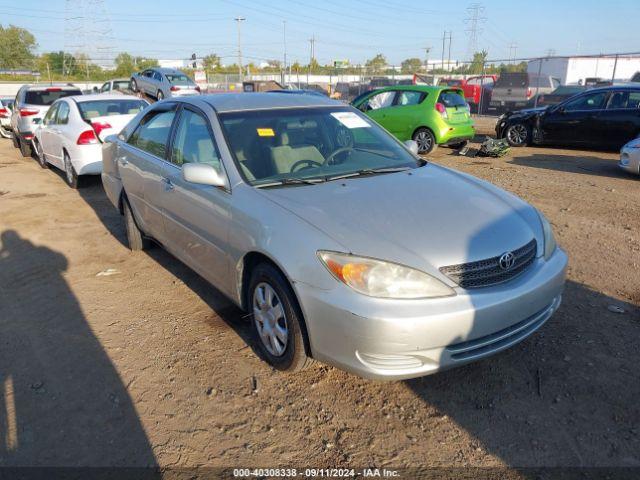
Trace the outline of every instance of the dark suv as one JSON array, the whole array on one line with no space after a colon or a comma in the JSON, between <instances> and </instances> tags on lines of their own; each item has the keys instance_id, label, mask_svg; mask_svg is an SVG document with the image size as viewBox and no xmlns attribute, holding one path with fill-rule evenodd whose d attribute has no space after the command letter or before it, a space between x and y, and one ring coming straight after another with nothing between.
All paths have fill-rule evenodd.
<instances>
[{"instance_id":1,"label":"dark suv","mask_svg":"<svg viewBox=\"0 0 640 480\"><path fill-rule=\"evenodd\" d=\"M540 144L574 145L602 148L620 149L624 144L640 135L640 86L613 86L588 90L581 94L576 95L556 105L545 108L530 109L507 113L499 118L496 128L497 138L504 138L513 146L521 146L533 143Z\"/></svg>"}]
</instances>

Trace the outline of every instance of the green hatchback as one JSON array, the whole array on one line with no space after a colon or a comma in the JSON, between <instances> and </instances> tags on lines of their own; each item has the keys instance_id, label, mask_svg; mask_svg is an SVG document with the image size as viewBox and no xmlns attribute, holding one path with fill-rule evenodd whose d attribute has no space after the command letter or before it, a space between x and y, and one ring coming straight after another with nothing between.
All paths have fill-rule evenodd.
<instances>
[{"instance_id":1,"label":"green hatchback","mask_svg":"<svg viewBox=\"0 0 640 480\"><path fill-rule=\"evenodd\" d=\"M362 111L402 141L411 140L417 141L419 153L429 153L438 145L461 146L474 137L475 131L469 107L464 98L463 90L445 86L433 86L411 85L409 86L396 86L383 88L362 95L353 100L352 105Z\"/></svg>"}]
</instances>

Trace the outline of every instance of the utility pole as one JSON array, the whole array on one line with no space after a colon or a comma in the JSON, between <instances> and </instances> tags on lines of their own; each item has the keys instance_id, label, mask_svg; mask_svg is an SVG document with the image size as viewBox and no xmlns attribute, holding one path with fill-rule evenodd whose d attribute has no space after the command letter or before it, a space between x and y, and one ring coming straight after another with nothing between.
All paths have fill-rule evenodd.
<instances>
[{"instance_id":1,"label":"utility pole","mask_svg":"<svg viewBox=\"0 0 640 480\"><path fill-rule=\"evenodd\" d=\"M286 32L286 20L283 20L283 79L282 77L283 83L285 82L287 67L287 53Z\"/></svg>"},{"instance_id":2,"label":"utility pole","mask_svg":"<svg viewBox=\"0 0 640 480\"><path fill-rule=\"evenodd\" d=\"M309 38L310 46L310 65L312 64L315 59L315 36L314 34L310 40Z\"/></svg>"},{"instance_id":3,"label":"utility pole","mask_svg":"<svg viewBox=\"0 0 640 480\"><path fill-rule=\"evenodd\" d=\"M431 49L431 47L424 47L425 55L425 73L429 74L428 73L429 65L429 56Z\"/></svg>"},{"instance_id":4,"label":"utility pole","mask_svg":"<svg viewBox=\"0 0 640 480\"><path fill-rule=\"evenodd\" d=\"M243 72L242 61L241 38L241 22L247 20L243 17L238 16L234 19L237 23L238 43L238 61L239 81L242 82L243 80Z\"/></svg>"},{"instance_id":5,"label":"utility pole","mask_svg":"<svg viewBox=\"0 0 640 480\"><path fill-rule=\"evenodd\" d=\"M473 59L473 55L478 51L478 38L482 33L482 24L487 20L484 16L485 9L483 5L479 3L473 3L466 9L468 16L464 21L469 26L466 32L469 38L468 49L468 55L470 59Z\"/></svg>"},{"instance_id":6,"label":"utility pole","mask_svg":"<svg viewBox=\"0 0 640 480\"><path fill-rule=\"evenodd\" d=\"M451 53L452 35L452 31L449 31L449 39L448 54L447 69L450 73L451 69Z\"/></svg>"},{"instance_id":7,"label":"utility pole","mask_svg":"<svg viewBox=\"0 0 640 480\"><path fill-rule=\"evenodd\" d=\"M513 42L509 44L509 58L513 64L515 61L517 55L517 51L518 45L514 42Z\"/></svg>"},{"instance_id":8,"label":"utility pole","mask_svg":"<svg viewBox=\"0 0 640 480\"><path fill-rule=\"evenodd\" d=\"M447 33L446 30L443 34L442 45L441 67L444 70L445 49L446 38L447 36Z\"/></svg>"}]
</instances>

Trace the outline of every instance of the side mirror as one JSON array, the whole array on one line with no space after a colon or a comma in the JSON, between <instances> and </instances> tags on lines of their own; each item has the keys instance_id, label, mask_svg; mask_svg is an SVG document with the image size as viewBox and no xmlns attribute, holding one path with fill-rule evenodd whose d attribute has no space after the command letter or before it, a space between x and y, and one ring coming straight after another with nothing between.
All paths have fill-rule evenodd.
<instances>
[{"instance_id":1,"label":"side mirror","mask_svg":"<svg viewBox=\"0 0 640 480\"><path fill-rule=\"evenodd\" d=\"M217 187L226 187L227 185L226 179L212 166L210 165L199 163L185 163L182 167L182 176L185 181L196 184L207 185Z\"/></svg>"},{"instance_id":2,"label":"side mirror","mask_svg":"<svg viewBox=\"0 0 640 480\"><path fill-rule=\"evenodd\" d=\"M408 140L404 142L404 144L414 155L418 155L419 149L417 142L413 140Z\"/></svg>"}]
</instances>

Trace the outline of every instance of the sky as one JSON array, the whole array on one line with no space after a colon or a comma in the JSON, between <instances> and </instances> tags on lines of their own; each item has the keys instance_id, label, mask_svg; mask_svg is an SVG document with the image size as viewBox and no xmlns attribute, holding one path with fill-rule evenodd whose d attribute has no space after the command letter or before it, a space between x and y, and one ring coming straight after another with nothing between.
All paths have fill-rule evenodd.
<instances>
[{"instance_id":1,"label":"sky","mask_svg":"<svg viewBox=\"0 0 640 480\"><path fill-rule=\"evenodd\" d=\"M425 60L425 48L430 47L429 59L441 58L443 32L451 31L451 59L468 60L471 42L468 31L471 25L468 9L472 2L452 2L424 0L203 0L0 0L0 24L12 24L28 29L36 36L39 52L80 49L79 45L90 45L91 56L107 59L122 51L162 59L184 59L195 53L199 57L212 53L217 53L225 64L235 63L237 57L238 23L233 18L242 17L241 33L244 62L258 63L268 59L283 60L285 36L288 62L309 63L311 38L315 38L315 57L322 64L345 59L356 65L381 52L393 66L412 56ZM521 2L516 0L485 0L479 13L477 48L487 50L489 59L525 58L546 55L550 50L557 55L627 52L640 51L640 30L637 26L640 10L640 0L538 0ZM83 21L86 31L97 31L86 40L64 33L78 27Z\"/></svg>"}]
</instances>

